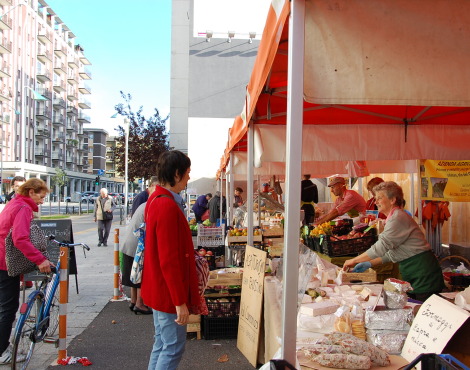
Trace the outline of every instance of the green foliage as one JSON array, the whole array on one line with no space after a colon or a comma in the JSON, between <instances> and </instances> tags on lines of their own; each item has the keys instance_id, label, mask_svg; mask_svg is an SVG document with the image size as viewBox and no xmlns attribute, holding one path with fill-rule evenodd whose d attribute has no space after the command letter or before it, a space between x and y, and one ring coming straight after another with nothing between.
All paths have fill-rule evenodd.
<instances>
[{"instance_id":1,"label":"green foliage","mask_svg":"<svg viewBox=\"0 0 470 370\"><path fill-rule=\"evenodd\" d=\"M155 107L155 112L149 119L142 114L143 107L141 106L136 112L132 111L131 104L132 98L130 94L124 94L121 90L121 95L125 102L115 106L117 114L129 120L128 178L132 183L135 179L142 178L148 179L156 174L156 170L158 159L161 153L169 150L169 139L165 124L169 117L169 115L164 118L161 117L159 111ZM116 169L123 177L125 170L125 128L121 125L115 130L118 131L117 144L114 150L114 154L116 161Z\"/></svg>"}]
</instances>

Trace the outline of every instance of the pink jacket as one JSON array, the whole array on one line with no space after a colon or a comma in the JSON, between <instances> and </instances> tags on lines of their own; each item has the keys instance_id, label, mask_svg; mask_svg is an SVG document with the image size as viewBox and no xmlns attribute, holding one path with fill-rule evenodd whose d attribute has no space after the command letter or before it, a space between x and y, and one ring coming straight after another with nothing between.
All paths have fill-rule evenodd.
<instances>
[{"instance_id":1,"label":"pink jacket","mask_svg":"<svg viewBox=\"0 0 470 370\"><path fill-rule=\"evenodd\" d=\"M5 240L11 228L13 227L13 241L15 246L23 252L23 253L29 260L38 265L45 261L45 257L35 247L30 240L30 225L33 218L33 211L38 212L38 206L31 198L20 195L16 195L14 199L8 203L4 209L0 214L0 270L7 270L5 258Z\"/></svg>"}]
</instances>

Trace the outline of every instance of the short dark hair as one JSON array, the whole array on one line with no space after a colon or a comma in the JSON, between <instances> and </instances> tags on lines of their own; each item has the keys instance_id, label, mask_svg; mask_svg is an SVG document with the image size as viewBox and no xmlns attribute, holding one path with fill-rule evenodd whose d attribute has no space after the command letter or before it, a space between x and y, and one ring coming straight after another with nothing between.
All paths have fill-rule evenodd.
<instances>
[{"instance_id":1,"label":"short dark hair","mask_svg":"<svg viewBox=\"0 0 470 370\"><path fill-rule=\"evenodd\" d=\"M11 184L14 185L16 181L24 182L26 181L25 177L21 176L16 176L11 180Z\"/></svg>"},{"instance_id":2,"label":"short dark hair","mask_svg":"<svg viewBox=\"0 0 470 370\"><path fill-rule=\"evenodd\" d=\"M206 196L206 197L209 196L207 197L212 198L212 194L211 193L207 193Z\"/></svg>"},{"instance_id":3,"label":"short dark hair","mask_svg":"<svg viewBox=\"0 0 470 370\"><path fill-rule=\"evenodd\" d=\"M241 193L243 193L243 189L240 187L236 187L235 190Z\"/></svg>"},{"instance_id":4,"label":"short dark hair","mask_svg":"<svg viewBox=\"0 0 470 370\"><path fill-rule=\"evenodd\" d=\"M42 180L38 178L31 178L22 185L20 187L18 191L19 194L24 196L28 196L29 198L29 191L33 189L35 193L39 193L43 191L47 193L51 192L50 191L46 183Z\"/></svg>"},{"instance_id":5,"label":"short dark hair","mask_svg":"<svg viewBox=\"0 0 470 370\"><path fill-rule=\"evenodd\" d=\"M161 154L158 161L157 170L157 175L160 185L164 185L168 184L173 187L176 183L175 180L175 176L183 176L191 165L191 161L189 157L185 154L180 151L176 150L171 150Z\"/></svg>"}]
</instances>

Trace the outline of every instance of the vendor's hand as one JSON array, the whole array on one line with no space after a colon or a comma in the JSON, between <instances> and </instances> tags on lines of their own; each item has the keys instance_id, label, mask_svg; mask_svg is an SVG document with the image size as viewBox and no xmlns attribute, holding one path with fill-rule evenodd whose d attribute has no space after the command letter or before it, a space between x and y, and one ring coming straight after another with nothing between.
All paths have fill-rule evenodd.
<instances>
[{"instance_id":1,"label":"vendor's hand","mask_svg":"<svg viewBox=\"0 0 470 370\"><path fill-rule=\"evenodd\" d=\"M185 303L184 305L176 306L177 317L175 321L178 325L185 325L188 323L189 317L189 311Z\"/></svg>"},{"instance_id":2,"label":"vendor's hand","mask_svg":"<svg viewBox=\"0 0 470 370\"><path fill-rule=\"evenodd\" d=\"M51 272L51 267L55 267L55 265L50 262L50 261L46 259L46 260L39 265L38 264L38 269L39 269L41 273L45 273L47 274Z\"/></svg>"},{"instance_id":3,"label":"vendor's hand","mask_svg":"<svg viewBox=\"0 0 470 370\"><path fill-rule=\"evenodd\" d=\"M367 261L366 262L362 262L358 264L354 267L353 272L357 273L361 273L366 271L367 270L372 267L372 266L371 262Z\"/></svg>"},{"instance_id":4,"label":"vendor's hand","mask_svg":"<svg viewBox=\"0 0 470 370\"><path fill-rule=\"evenodd\" d=\"M350 260L346 260L343 265L343 271L349 271L349 269L354 267L356 264L356 262L352 259L348 259Z\"/></svg>"}]
</instances>

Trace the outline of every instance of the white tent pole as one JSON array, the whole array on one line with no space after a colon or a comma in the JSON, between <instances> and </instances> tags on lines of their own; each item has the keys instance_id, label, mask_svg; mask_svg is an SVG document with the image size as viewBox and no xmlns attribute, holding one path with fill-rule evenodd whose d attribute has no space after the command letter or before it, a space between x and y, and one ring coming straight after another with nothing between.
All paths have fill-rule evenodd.
<instances>
[{"instance_id":1,"label":"white tent pole","mask_svg":"<svg viewBox=\"0 0 470 370\"><path fill-rule=\"evenodd\" d=\"M230 205L229 206L230 201L229 183L230 175L227 175L227 172L224 172L226 181L225 184L225 196L226 208L226 212L225 216L227 219L226 230L230 223L230 219L228 214Z\"/></svg>"},{"instance_id":2,"label":"white tent pole","mask_svg":"<svg viewBox=\"0 0 470 370\"><path fill-rule=\"evenodd\" d=\"M230 181L229 192L227 195L227 199L229 206L227 210L228 214L228 220L229 225L232 225L233 218L234 214L234 210L233 206L234 202L234 192L235 188L234 184L235 180L235 177L233 173L234 168L233 164L234 158L235 160L233 153L230 153L229 168L230 168L229 175Z\"/></svg>"},{"instance_id":3,"label":"white tent pole","mask_svg":"<svg viewBox=\"0 0 470 370\"><path fill-rule=\"evenodd\" d=\"M218 189L220 193L219 206L220 213L219 216L220 222L220 226L222 225L223 217L222 218L223 214L222 210L223 208L223 199L222 195L223 193L223 184L224 172L221 172L220 180L219 185L219 189Z\"/></svg>"},{"instance_id":4,"label":"white tent pole","mask_svg":"<svg viewBox=\"0 0 470 370\"><path fill-rule=\"evenodd\" d=\"M299 269L298 262L300 195L300 187L302 151L303 101L304 22L305 10L305 0L292 0L291 5L291 11L289 23L288 77L287 114L286 137L286 196L285 239L283 257L283 278L282 313L282 358L295 366L296 360L297 312L298 276Z\"/></svg>"},{"instance_id":5,"label":"white tent pole","mask_svg":"<svg viewBox=\"0 0 470 370\"><path fill-rule=\"evenodd\" d=\"M253 214L254 204L253 200L254 180L254 130L253 125L248 127L248 131L247 136L248 136L247 157L247 201L246 201L248 217L247 220L247 227L248 231L247 236L247 245L253 246Z\"/></svg>"}]
</instances>

